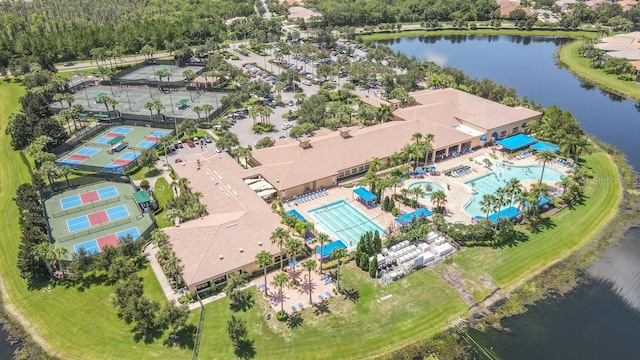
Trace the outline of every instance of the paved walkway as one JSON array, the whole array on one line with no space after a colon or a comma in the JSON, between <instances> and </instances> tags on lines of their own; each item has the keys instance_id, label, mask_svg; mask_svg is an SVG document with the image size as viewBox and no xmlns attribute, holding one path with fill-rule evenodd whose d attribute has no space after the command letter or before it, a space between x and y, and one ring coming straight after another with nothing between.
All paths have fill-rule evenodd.
<instances>
[{"instance_id":1,"label":"paved walkway","mask_svg":"<svg viewBox=\"0 0 640 360\"><path fill-rule=\"evenodd\" d=\"M165 295L170 302L174 300L177 304L179 298L183 295L187 293L187 289L183 289L177 290L173 289L161 268L161 267L157 260L156 255L159 249L156 244L150 244L145 248L144 255L148 260Z\"/></svg>"}]
</instances>

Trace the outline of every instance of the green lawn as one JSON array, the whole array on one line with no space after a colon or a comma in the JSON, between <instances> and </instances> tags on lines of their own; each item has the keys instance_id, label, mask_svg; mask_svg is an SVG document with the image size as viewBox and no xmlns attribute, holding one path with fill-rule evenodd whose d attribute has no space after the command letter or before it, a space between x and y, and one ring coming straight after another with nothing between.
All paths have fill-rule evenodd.
<instances>
[{"instance_id":1,"label":"green lawn","mask_svg":"<svg viewBox=\"0 0 640 360\"><path fill-rule=\"evenodd\" d=\"M316 315L308 308L302 312L303 323L300 327L292 329L274 318L268 322L264 319L266 312L272 312L266 300L253 290L258 300L253 308L246 312L240 312L239 316L247 321L249 337L253 341L257 359L307 359L360 358L390 351L403 344L421 339L440 331L451 320L466 313L467 305L460 300L457 292L432 272L427 270L413 273L389 286L375 287L369 275L351 266L345 266L343 287L359 289L360 300L355 304L339 295L329 300L329 313ZM226 323L230 317L229 301L225 299L206 305L205 316L200 351L202 359L235 359L234 350L226 333ZM378 302L379 297L392 293L392 298Z\"/></svg>"},{"instance_id":2,"label":"green lawn","mask_svg":"<svg viewBox=\"0 0 640 360\"><path fill-rule=\"evenodd\" d=\"M516 246L499 249L476 247L458 254L454 258L455 262L474 273L487 275L500 287L511 289L521 284L535 272L539 271L548 266L558 259L566 256L593 238L617 213L617 208L621 200L621 188L618 172L606 154L602 152L598 152L586 157L587 165L595 175L594 180L589 182L586 188L584 205L577 206L571 211L564 210L550 218L551 228L538 233L529 234L529 240Z\"/></svg>"},{"instance_id":3,"label":"green lawn","mask_svg":"<svg viewBox=\"0 0 640 360\"><path fill-rule=\"evenodd\" d=\"M608 74L602 69L595 69L591 67L591 60L580 56L579 51L584 41L579 40L563 46L559 53L560 61L579 77L592 81L599 87L612 92L638 100L640 100L640 86L636 83L632 81L625 81L617 79L617 75Z\"/></svg>"},{"instance_id":4,"label":"green lawn","mask_svg":"<svg viewBox=\"0 0 640 360\"><path fill-rule=\"evenodd\" d=\"M102 285L92 285L89 281L84 289L58 286L28 289L26 281L19 276L16 264L20 233L17 221L18 210L12 199L18 184L30 181L27 170L16 151L11 150L9 137L3 132L8 114L18 110L18 99L24 92L23 86L13 83L2 83L0 87L0 119L3 125L0 134L0 151L3 155L0 165L0 217L4 220L0 230L0 269L8 297L5 301L15 306L29 320L31 324L56 352L59 357L69 359L111 359L122 358L123 354L128 358L187 358L190 354L189 349L168 348L162 344L163 339L156 340L152 345L134 341L130 326L117 317L115 309L111 303L112 288ZM151 281L149 270L143 270L142 274L151 297L158 298L158 285Z\"/></svg>"},{"instance_id":5,"label":"green lawn","mask_svg":"<svg viewBox=\"0 0 640 360\"><path fill-rule=\"evenodd\" d=\"M156 180L154 187L155 191L154 193L158 202L159 206L163 209L156 217L156 222L159 228L167 227L173 225L173 224L168 221L164 219L164 209L166 209L167 204L173 197L173 191L170 185L164 177L161 177Z\"/></svg>"}]
</instances>

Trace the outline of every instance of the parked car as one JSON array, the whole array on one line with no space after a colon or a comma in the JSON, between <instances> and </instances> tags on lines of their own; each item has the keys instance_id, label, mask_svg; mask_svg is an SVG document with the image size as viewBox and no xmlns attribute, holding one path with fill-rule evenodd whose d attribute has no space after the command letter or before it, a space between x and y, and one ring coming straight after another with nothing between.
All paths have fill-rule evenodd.
<instances>
[{"instance_id":1,"label":"parked car","mask_svg":"<svg viewBox=\"0 0 640 360\"><path fill-rule=\"evenodd\" d=\"M68 62L63 65L67 67L69 66L73 66L75 64L72 62Z\"/></svg>"},{"instance_id":2,"label":"parked car","mask_svg":"<svg viewBox=\"0 0 640 360\"><path fill-rule=\"evenodd\" d=\"M195 147L195 143L191 140L189 138L186 142L188 146L188 147L193 148Z\"/></svg>"},{"instance_id":3,"label":"parked car","mask_svg":"<svg viewBox=\"0 0 640 360\"><path fill-rule=\"evenodd\" d=\"M206 134L203 138L203 140L207 143L212 143L212 142L211 138L207 135Z\"/></svg>"},{"instance_id":4,"label":"parked car","mask_svg":"<svg viewBox=\"0 0 640 360\"><path fill-rule=\"evenodd\" d=\"M288 106L294 106L294 100L289 100L288 102Z\"/></svg>"},{"instance_id":5,"label":"parked car","mask_svg":"<svg viewBox=\"0 0 640 360\"><path fill-rule=\"evenodd\" d=\"M311 86L312 85L311 81L307 80L305 80L301 83L307 86Z\"/></svg>"}]
</instances>

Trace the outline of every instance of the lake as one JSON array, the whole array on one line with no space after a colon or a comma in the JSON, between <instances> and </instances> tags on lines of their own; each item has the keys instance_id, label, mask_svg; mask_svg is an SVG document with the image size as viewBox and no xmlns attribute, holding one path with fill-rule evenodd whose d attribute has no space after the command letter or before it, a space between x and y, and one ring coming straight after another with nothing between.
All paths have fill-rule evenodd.
<instances>
[{"instance_id":1,"label":"lake","mask_svg":"<svg viewBox=\"0 0 640 360\"><path fill-rule=\"evenodd\" d=\"M633 228L628 230L623 238L604 252L601 259L587 270L588 280L563 297L544 301L530 308L526 314L503 320L503 324L510 332L489 331L485 334L474 332L470 333L477 341L504 359L640 359L640 347L636 342L640 334L640 229ZM427 59L442 65L460 69L470 76L479 79L486 78L515 88L520 96L526 96L546 107L554 104L573 113L584 129L598 138L619 148L628 158L630 164L636 169L640 169L640 114L636 103L583 83L555 62L554 53L569 40L560 38L513 36L466 36L465 35L403 38L380 42L389 45L392 49L423 60Z\"/></svg>"}]
</instances>

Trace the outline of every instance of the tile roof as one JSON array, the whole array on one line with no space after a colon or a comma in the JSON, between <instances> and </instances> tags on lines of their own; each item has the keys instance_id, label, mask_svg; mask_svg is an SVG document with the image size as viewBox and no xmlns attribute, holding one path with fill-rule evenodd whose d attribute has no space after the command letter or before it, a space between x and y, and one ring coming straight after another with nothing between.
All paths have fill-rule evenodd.
<instances>
[{"instance_id":1,"label":"tile roof","mask_svg":"<svg viewBox=\"0 0 640 360\"><path fill-rule=\"evenodd\" d=\"M442 89L416 92L411 94L419 104L414 106L396 110L393 115L404 120L389 122L365 128L351 128L350 137L343 138L338 130L309 138L310 147L302 148L297 142L284 144L253 151L251 156L261 165L247 171L247 176L260 174L272 183L279 191L301 185L336 174L340 171L365 163L373 157L383 158L401 150L404 145L410 142L411 136L416 132L433 134L435 138L432 148L437 149L472 140L473 136L456 128L464 121L488 130L520 120L539 116L539 112L520 107L512 108L455 89Z\"/></svg>"},{"instance_id":2,"label":"tile roof","mask_svg":"<svg viewBox=\"0 0 640 360\"><path fill-rule=\"evenodd\" d=\"M280 216L272 212L270 206L253 191L243 180L244 169L226 153L217 154L203 153L185 157L185 162L174 165L174 171L178 176L189 179L191 189L202 193L201 202L206 203L208 214L201 218L186 222L177 227L172 227L163 229L168 236L178 257L182 259L184 280L190 285L198 283L229 272L254 262L256 254L263 249L275 255L279 252L279 248L271 243L269 239L272 231L280 224ZM197 160L201 161L198 169Z\"/></svg>"}]
</instances>

